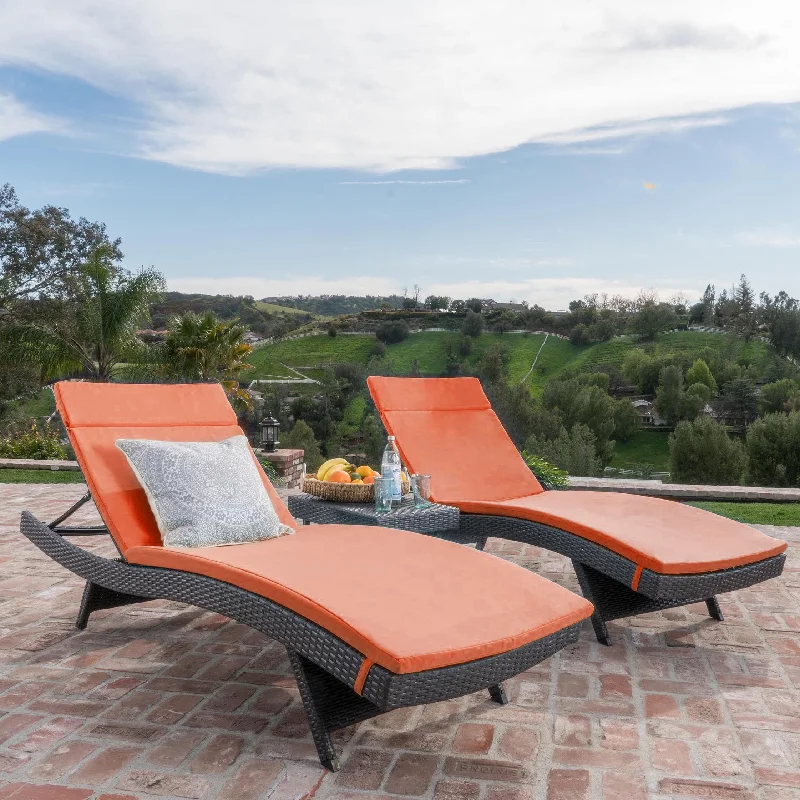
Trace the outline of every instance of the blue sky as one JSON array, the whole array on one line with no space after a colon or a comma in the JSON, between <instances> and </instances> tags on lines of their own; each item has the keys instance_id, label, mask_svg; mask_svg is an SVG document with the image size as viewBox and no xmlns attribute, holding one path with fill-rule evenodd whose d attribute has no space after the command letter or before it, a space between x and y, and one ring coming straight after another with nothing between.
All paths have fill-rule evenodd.
<instances>
[{"instance_id":1,"label":"blue sky","mask_svg":"<svg viewBox=\"0 0 800 800\"><path fill-rule=\"evenodd\" d=\"M537 4L504 2L517 24L498 28L496 18L464 19L457 5L412 3L403 19L364 20L364 6L355 0L342 3L334 17L323 7L298 15L276 6L261 20L259 7L239 0L222 25L214 16L214 4L176 2L168 19L155 1L120 2L111 16L103 5L77 0L67 9L46 0L9 1L0 12L0 182L10 182L29 207L52 202L108 224L111 234L122 236L127 266L156 265L179 290L265 295L330 292L386 293L419 283L423 292L524 300L556 309L589 292L632 294L643 287L695 296L709 282L728 287L744 271L758 290L800 292L800 66L795 64L798 20L777 19L769 1L755 17L749 3L727 3L725 27L681 0L665 16L642 17L639 5L620 0L589 21L582 2L567 0L557 18L530 15Z\"/></svg>"}]
</instances>

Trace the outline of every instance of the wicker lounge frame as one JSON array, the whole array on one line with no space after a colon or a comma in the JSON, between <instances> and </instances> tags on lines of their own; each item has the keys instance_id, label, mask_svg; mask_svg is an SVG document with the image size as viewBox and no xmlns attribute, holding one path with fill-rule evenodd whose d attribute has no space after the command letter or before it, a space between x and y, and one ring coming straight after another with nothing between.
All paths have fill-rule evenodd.
<instances>
[{"instance_id":1,"label":"wicker lounge frame","mask_svg":"<svg viewBox=\"0 0 800 800\"><path fill-rule=\"evenodd\" d=\"M631 588L638 567L635 563L600 545L561 529L526 520L505 516L469 514L462 511L459 518L459 531L445 534L444 538L465 543L475 543L478 549L483 549L489 536L536 546L567 556L571 560L584 597L594 604L595 610L590 619L598 641L606 646L611 644L606 622L637 615L705 601L710 616L717 621L724 620L716 595L744 588L781 575L785 562L785 555L781 554L748 565L704 573L672 575L659 573L646 569L641 570L637 590Z\"/></svg>"},{"instance_id":2,"label":"wicker lounge frame","mask_svg":"<svg viewBox=\"0 0 800 800\"><path fill-rule=\"evenodd\" d=\"M333 772L339 769L339 759L330 734L337 730L397 708L436 702L487 689L494 703L508 702L501 682L524 671L579 639L580 622L505 653L456 665L406 674L395 674L375 664L371 667L360 695L353 690L365 656L316 623L267 598L213 578L177 570L129 564L123 558L107 559L69 543L64 537L97 535L109 532L102 525L85 528L60 525L92 496L88 493L49 526L27 512L22 512L21 533L52 559L87 581L76 625L81 630L85 628L92 612L161 598L190 604L221 614L246 625L282 643L286 647L321 764Z\"/></svg>"}]
</instances>

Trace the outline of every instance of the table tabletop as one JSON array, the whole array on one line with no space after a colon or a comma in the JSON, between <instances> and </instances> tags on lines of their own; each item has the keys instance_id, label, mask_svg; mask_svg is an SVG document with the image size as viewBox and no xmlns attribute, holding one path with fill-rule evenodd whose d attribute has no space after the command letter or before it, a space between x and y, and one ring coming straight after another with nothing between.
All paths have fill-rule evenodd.
<instances>
[{"instance_id":1,"label":"table tabletop","mask_svg":"<svg viewBox=\"0 0 800 800\"><path fill-rule=\"evenodd\" d=\"M413 498L404 498L399 506L384 514L376 514L374 504L355 504L326 501L308 494L301 493L288 496L288 507L293 516L306 522L317 524L355 524L387 527L427 534L436 534L447 531L453 531L459 528L459 511L455 507L434 503L424 508L420 509L414 507Z\"/></svg>"}]
</instances>

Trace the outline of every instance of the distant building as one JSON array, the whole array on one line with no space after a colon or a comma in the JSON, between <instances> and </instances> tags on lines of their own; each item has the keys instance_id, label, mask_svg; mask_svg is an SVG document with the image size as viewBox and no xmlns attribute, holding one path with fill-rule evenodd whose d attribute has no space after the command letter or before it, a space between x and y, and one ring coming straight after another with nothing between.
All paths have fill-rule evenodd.
<instances>
[{"instance_id":1,"label":"distant building","mask_svg":"<svg viewBox=\"0 0 800 800\"><path fill-rule=\"evenodd\" d=\"M646 399L639 399L631 401L635 410L639 417L642 427L658 427L666 425L666 421L658 414L654 402Z\"/></svg>"}]
</instances>

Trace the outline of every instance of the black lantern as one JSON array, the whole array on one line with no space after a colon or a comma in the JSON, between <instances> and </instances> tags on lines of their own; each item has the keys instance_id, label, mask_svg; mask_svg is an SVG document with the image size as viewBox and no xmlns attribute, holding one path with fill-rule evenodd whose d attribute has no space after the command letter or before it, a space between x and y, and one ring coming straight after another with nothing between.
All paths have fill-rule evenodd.
<instances>
[{"instance_id":1,"label":"black lantern","mask_svg":"<svg viewBox=\"0 0 800 800\"><path fill-rule=\"evenodd\" d=\"M261 432L261 445L264 450L270 452L274 451L279 443L278 438L279 425L278 421L269 414L260 422Z\"/></svg>"}]
</instances>

